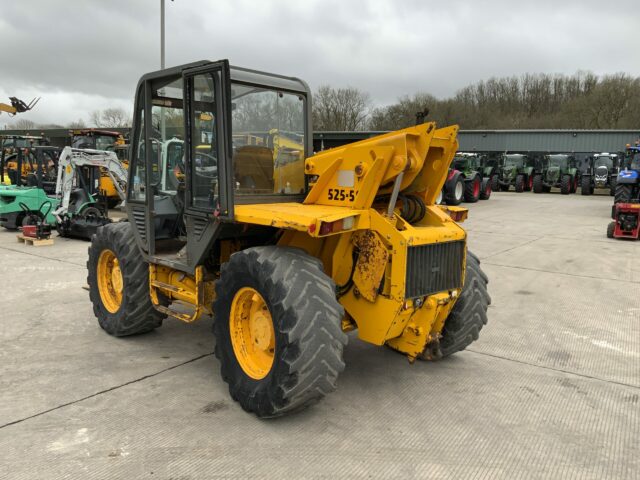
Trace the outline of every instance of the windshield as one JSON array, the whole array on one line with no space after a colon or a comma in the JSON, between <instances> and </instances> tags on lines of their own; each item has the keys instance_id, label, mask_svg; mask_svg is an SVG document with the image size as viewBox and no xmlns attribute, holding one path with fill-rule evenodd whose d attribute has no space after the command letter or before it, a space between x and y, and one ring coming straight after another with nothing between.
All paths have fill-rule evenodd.
<instances>
[{"instance_id":1,"label":"windshield","mask_svg":"<svg viewBox=\"0 0 640 480\"><path fill-rule=\"evenodd\" d=\"M467 158L465 157L459 156L455 156L453 164L454 164L454 168L460 170L464 170L467 163Z\"/></svg>"},{"instance_id":2,"label":"windshield","mask_svg":"<svg viewBox=\"0 0 640 480\"><path fill-rule=\"evenodd\" d=\"M549 156L549 166L551 167L566 168L567 164L567 156L563 155L553 155Z\"/></svg>"},{"instance_id":3,"label":"windshield","mask_svg":"<svg viewBox=\"0 0 640 480\"><path fill-rule=\"evenodd\" d=\"M518 167L522 167L523 165L524 159L523 155L506 155L504 158L504 162L505 166L511 167L515 166Z\"/></svg>"},{"instance_id":4,"label":"windshield","mask_svg":"<svg viewBox=\"0 0 640 480\"><path fill-rule=\"evenodd\" d=\"M640 152L630 153L627 161L627 165L629 165L629 168L633 170L640 170Z\"/></svg>"},{"instance_id":5,"label":"windshield","mask_svg":"<svg viewBox=\"0 0 640 480\"><path fill-rule=\"evenodd\" d=\"M116 141L116 137L103 135L97 135L95 138L95 148L99 150L111 150Z\"/></svg>"},{"instance_id":6,"label":"windshield","mask_svg":"<svg viewBox=\"0 0 640 480\"><path fill-rule=\"evenodd\" d=\"M300 95L241 84L232 84L232 124L233 158L236 195L267 194L298 194L305 192L304 160L305 148L305 104L304 97Z\"/></svg>"},{"instance_id":7,"label":"windshield","mask_svg":"<svg viewBox=\"0 0 640 480\"><path fill-rule=\"evenodd\" d=\"M594 163L594 167L596 168L600 166L604 166L610 169L613 167L613 160L611 157L607 156L600 156L595 159Z\"/></svg>"}]
</instances>

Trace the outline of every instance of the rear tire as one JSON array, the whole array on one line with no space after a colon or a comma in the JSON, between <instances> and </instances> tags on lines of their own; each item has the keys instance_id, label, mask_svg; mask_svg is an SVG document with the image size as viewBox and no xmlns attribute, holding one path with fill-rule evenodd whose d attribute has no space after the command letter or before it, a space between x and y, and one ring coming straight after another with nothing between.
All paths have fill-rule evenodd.
<instances>
[{"instance_id":1,"label":"rear tire","mask_svg":"<svg viewBox=\"0 0 640 480\"><path fill-rule=\"evenodd\" d=\"M468 203L475 203L479 200L481 189L481 181L479 176L476 176L470 181L465 182L464 195L464 201Z\"/></svg>"},{"instance_id":2,"label":"rear tire","mask_svg":"<svg viewBox=\"0 0 640 480\"><path fill-rule=\"evenodd\" d=\"M614 203L627 203L631 202L633 195L633 185L627 184L617 184L615 190Z\"/></svg>"},{"instance_id":3,"label":"rear tire","mask_svg":"<svg viewBox=\"0 0 640 480\"><path fill-rule=\"evenodd\" d=\"M543 179L542 175L538 174L537 174L533 176L533 192L536 193L543 193Z\"/></svg>"},{"instance_id":4,"label":"rear tire","mask_svg":"<svg viewBox=\"0 0 640 480\"><path fill-rule=\"evenodd\" d=\"M591 187L592 187L591 182L591 177L589 176L582 176L581 181L581 195L590 195L593 193Z\"/></svg>"},{"instance_id":5,"label":"rear tire","mask_svg":"<svg viewBox=\"0 0 640 480\"><path fill-rule=\"evenodd\" d=\"M616 225L616 222L610 222L607 227L607 237L611 239L614 238L614 234Z\"/></svg>"},{"instance_id":6,"label":"rear tire","mask_svg":"<svg viewBox=\"0 0 640 480\"><path fill-rule=\"evenodd\" d=\"M220 361L222 378L229 386L230 395L247 411L262 417L276 417L308 407L336 389L337 376L345 369L342 354L348 339L340 327L344 311L337 299L335 282L323 272L321 262L300 250L286 247L267 246L250 248L233 254L228 262L222 266L220 280L216 284L216 300L214 304L214 330L216 341L215 354ZM273 334L272 364L262 369L259 375L251 374L242 355L234 352L234 342L238 346L238 333L232 338L233 305L239 290L251 288L260 294L267 306Z\"/></svg>"},{"instance_id":7,"label":"rear tire","mask_svg":"<svg viewBox=\"0 0 640 480\"><path fill-rule=\"evenodd\" d=\"M523 192L525 187L525 182L524 175L520 174L516 176L515 185L515 191L519 193Z\"/></svg>"},{"instance_id":8,"label":"rear tire","mask_svg":"<svg viewBox=\"0 0 640 480\"><path fill-rule=\"evenodd\" d=\"M153 330L161 326L164 316L153 308L149 293L149 265L142 257L135 241L131 224L127 222L121 222L100 227L92 237L92 243L88 250L89 256L87 263L89 291L90 298L93 304L93 310L101 327L111 335L119 337L145 333ZM121 299L119 307L114 311L113 305L109 308L109 292L105 291L101 292L99 285L105 285L104 279L100 281L98 264L104 251L111 251L117 260L121 274Z\"/></svg>"},{"instance_id":9,"label":"rear tire","mask_svg":"<svg viewBox=\"0 0 640 480\"><path fill-rule=\"evenodd\" d=\"M487 290L488 278L481 268L479 258L467 251L465 282L460 296L445 322L440 343L440 348L443 358L463 350L480 337L479 333L488 320L487 313L488 307L492 302Z\"/></svg>"},{"instance_id":10,"label":"rear tire","mask_svg":"<svg viewBox=\"0 0 640 480\"><path fill-rule=\"evenodd\" d=\"M490 198L492 190L492 182L491 178L484 178L482 182L481 189L480 199L483 200L487 200Z\"/></svg>"},{"instance_id":11,"label":"rear tire","mask_svg":"<svg viewBox=\"0 0 640 480\"><path fill-rule=\"evenodd\" d=\"M561 181L561 194L567 195L571 192L572 184L571 186L572 180L570 175L563 175Z\"/></svg>"}]
</instances>

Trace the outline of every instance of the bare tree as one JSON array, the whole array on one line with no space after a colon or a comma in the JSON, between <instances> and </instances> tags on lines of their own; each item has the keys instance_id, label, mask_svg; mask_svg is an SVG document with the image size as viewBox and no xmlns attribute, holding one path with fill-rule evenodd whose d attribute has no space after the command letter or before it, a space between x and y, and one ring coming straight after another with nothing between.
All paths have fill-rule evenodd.
<instances>
[{"instance_id":1,"label":"bare tree","mask_svg":"<svg viewBox=\"0 0 640 480\"><path fill-rule=\"evenodd\" d=\"M131 115L121 108L108 108L102 111L98 110L91 112L90 117L90 121L95 127L102 128L123 128L131 126Z\"/></svg>"},{"instance_id":2,"label":"bare tree","mask_svg":"<svg viewBox=\"0 0 640 480\"><path fill-rule=\"evenodd\" d=\"M20 118L13 123L13 127L18 130L26 130L33 129L37 128L37 127L36 123L31 120Z\"/></svg>"},{"instance_id":3,"label":"bare tree","mask_svg":"<svg viewBox=\"0 0 640 480\"><path fill-rule=\"evenodd\" d=\"M81 119L78 119L78 120L68 123L67 128L74 129L79 129L86 128L87 125L85 121Z\"/></svg>"},{"instance_id":4,"label":"bare tree","mask_svg":"<svg viewBox=\"0 0 640 480\"><path fill-rule=\"evenodd\" d=\"M335 88L325 85L318 88L313 98L313 115L314 127L318 130L327 130L348 131L363 130L367 125L367 119L369 114L371 102L369 94L353 87L341 88Z\"/></svg>"},{"instance_id":5,"label":"bare tree","mask_svg":"<svg viewBox=\"0 0 640 480\"><path fill-rule=\"evenodd\" d=\"M438 102L435 97L427 93L417 93L413 97L405 96L400 98L396 104L382 108L378 108L373 111L369 124L369 128L373 130L392 130L409 127L415 124L416 120L416 114L425 110L425 108L432 110Z\"/></svg>"}]
</instances>

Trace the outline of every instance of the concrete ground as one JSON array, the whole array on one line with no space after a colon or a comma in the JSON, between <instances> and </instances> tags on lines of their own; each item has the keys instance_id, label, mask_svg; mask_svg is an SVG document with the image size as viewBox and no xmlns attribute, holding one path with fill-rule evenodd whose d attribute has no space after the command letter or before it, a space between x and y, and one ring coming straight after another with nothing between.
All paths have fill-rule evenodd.
<instances>
[{"instance_id":1,"label":"concrete ground","mask_svg":"<svg viewBox=\"0 0 640 480\"><path fill-rule=\"evenodd\" d=\"M470 206L469 242L490 278L489 323L471 348L441 362L408 364L405 358L389 350L368 345L351 336L345 355L347 367L339 380L338 391L304 413L266 422L244 412L230 398L214 357L211 319L192 326L169 320L153 334L123 339L109 337L98 327L85 289L87 242L57 238L55 246L36 248L16 243L15 233L0 231L0 258L2 319L0 333L0 479L98 478L205 479L220 477L301 478L307 477L440 478L640 478L640 270L636 268L640 243L609 240L604 236L612 202L609 196L495 193L490 200Z\"/></svg>"}]
</instances>

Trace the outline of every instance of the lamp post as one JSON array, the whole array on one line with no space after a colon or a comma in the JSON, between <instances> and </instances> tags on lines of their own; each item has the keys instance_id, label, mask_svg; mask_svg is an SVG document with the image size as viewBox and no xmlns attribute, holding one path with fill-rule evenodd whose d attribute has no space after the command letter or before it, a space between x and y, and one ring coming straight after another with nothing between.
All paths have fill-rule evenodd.
<instances>
[{"instance_id":1,"label":"lamp post","mask_svg":"<svg viewBox=\"0 0 640 480\"><path fill-rule=\"evenodd\" d=\"M161 69L165 69L165 0L161 0L160 22L161 24L161 53L160 51L161 57L160 61L161 63Z\"/></svg>"}]
</instances>

